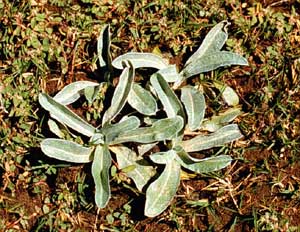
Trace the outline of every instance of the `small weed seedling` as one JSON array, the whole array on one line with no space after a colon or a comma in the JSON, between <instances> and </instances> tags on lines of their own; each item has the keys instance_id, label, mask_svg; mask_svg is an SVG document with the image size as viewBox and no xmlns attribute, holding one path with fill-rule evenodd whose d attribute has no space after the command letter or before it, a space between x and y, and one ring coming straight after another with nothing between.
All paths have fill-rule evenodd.
<instances>
[{"instance_id":1,"label":"small weed seedling","mask_svg":"<svg viewBox=\"0 0 300 232\"><path fill-rule=\"evenodd\" d=\"M157 216L166 209L175 195L180 182L180 173L182 168L198 173L207 173L221 169L231 164L231 157L227 155L221 155L199 159L192 157L189 153L208 149L226 144L242 137L240 130L236 124L228 124L239 114L239 110L232 109L221 115L213 117L209 120L204 118L206 106L204 94L194 86L186 85L182 87L184 80L201 73L210 71L223 66L234 65L247 65L247 60L236 53L221 50L228 36L226 28L229 22L223 21L218 24L208 33L199 49L189 58L181 72L177 72L176 65L170 65L159 56L151 53L141 53L131 52L120 56L112 61L110 53L110 41L109 26L105 26L98 40L98 55L100 68L105 71L105 80L109 83L114 69L122 69L121 74L109 107L102 116L101 126L95 127L83 120L67 107L84 95L89 102L93 102L101 88L102 84L86 81L79 81L68 85L59 92L53 98L44 93L39 94L39 101L43 108L50 112L51 117L55 120L49 120L49 127L60 139L48 138L43 140L41 144L42 151L48 156L69 162L82 163L92 162L92 175L96 186L95 195L95 202L99 208L105 208L110 198L109 172L112 162L111 151L115 154L117 163L119 168L125 170L127 175L133 180L138 190L146 192L145 215L151 217ZM134 82L135 70L140 68L152 70L157 70L145 84ZM231 88L217 84L216 87L222 90L223 97L228 105L235 105L237 96ZM70 132L67 140L61 128L67 130L67 126L90 139L80 139L75 142L76 136ZM132 112L124 116L116 123L116 117L127 103L131 106ZM165 148L163 152L151 154L149 159L143 155L156 145ZM165 119L158 116L157 111L165 111ZM155 167L162 164L164 168L160 174ZM197 134L192 138L188 140L186 135ZM175 90L180 93L180 98L176 95ZM132 149L135 143L138 149ZM211 133L202 133L205 130ZM81 141L90 141L85 143Z\"/></svg>"}]
</instances>

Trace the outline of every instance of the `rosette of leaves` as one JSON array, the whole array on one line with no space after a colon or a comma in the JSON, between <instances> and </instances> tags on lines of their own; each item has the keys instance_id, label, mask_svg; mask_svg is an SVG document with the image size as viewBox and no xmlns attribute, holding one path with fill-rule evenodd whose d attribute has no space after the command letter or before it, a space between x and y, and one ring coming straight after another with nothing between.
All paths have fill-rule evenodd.
<instances>
[{"instance_id":1,"label":"rosette of leaves","mask_svg":"<svg viewBox=\"0 0 300 232\"><path fill-rule=\"evenodd\" d=\"M188 85L181 87L182 83L188 78L203 72L211 71L219 67L235 64L247 65L246 59L237 54L221 50L228 36L226 29L228 22L224 21L212 28L197 51L187 61L182 71L178 73L175 65L170 65L159 56L151 53L139 53L133 52L124 54L111 61L109 26L104 27L98 40L98 48L99 66L104 72L108 82L113 74L113 68L122 70L118 83L115 88L110 107L102 114L102 123L96 128L78 116L66 106L74 102L84 95L89 102L93 102L101 84L86 81L76 82L65 87L53 98L42 92L39 96L39 101L43 108L50 112L50 116L56 120L49 120L49 127L59 138L47 138L42 141L41 148L46 155L61 160L78 163L92 162L92 173L95 183L95 202L99 208L105 207L110 197L109 172L112 161L111 151L115 154L116 160L120 169L131 167L126 173L128 177L132 179L139 191L146 192L145 215L151 217L157 216L166 209L175 195L180 182L181 168L198 173L207 173L221 169L231 164L231 157L227 155L221 155L199 159L192 157L189 153L196 152L222 146L242 137L240 130L236 124L228 124L241 112L237 109L232 109L206 120L205 113L206 106L204 94L195 87ZM145 85L134 81L135 70L140 68L152 70L156 69ZM224 101L229 105L236 105L236 94L229 87L218 84L217 88L229 90L230 94L223 92ZM152 149L158 143L167 148L162 152L153 153L147 158L144 154ZM125 104L129 104L132 109L131 113L122 117L117 123L116 116L120 114ZM60 127L69 128L73 130L69 140L65 139ZM82 142L75 142L74 130L89 139L78 139ZM162 118L157 116L157 111L164 111L166 116ZM164 169L160 174L155 167L162 165ZM187 137L192 132L197 135L192 138ZM137 149L132 149L133 144L137 145Z\"/></svg>"}]
</instances>

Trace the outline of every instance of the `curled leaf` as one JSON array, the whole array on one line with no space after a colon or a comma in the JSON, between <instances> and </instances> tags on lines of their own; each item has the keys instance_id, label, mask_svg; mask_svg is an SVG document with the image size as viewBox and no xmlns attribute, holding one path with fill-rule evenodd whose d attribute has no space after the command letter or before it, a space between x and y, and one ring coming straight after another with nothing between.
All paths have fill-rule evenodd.
<instances>
[{"instance_id":1,"label":"curled leaf","mask_svg":"<svg viewBox=\"0 0 300 232\"><path fill-rule=\"evenodd\" d=\"M110 27L107 23L107 25L105 25L101 31L97 41L97 49L99 64L100 68L106 68L109 70L111 70L112 69L110 49Z\"/></svg>"}]
</instances>

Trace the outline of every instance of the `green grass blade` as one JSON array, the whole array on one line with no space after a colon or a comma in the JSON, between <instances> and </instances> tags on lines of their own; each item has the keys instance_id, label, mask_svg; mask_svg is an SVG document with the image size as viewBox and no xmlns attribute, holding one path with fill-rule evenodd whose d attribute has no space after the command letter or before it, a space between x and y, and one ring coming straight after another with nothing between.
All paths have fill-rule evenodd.
<instances>
[{"instance_id":1,"label":"green grass blade","mask_svg":"<svg viewBox=\"0 0 300 232\"><path fill-rule=\"evenodd\" d=\"M130 52L120 56L113 60L112 64L115 68L120 69L122 69L122 62L126 61L126 60L130 61L135 69L140 68L151 68L162 69L167 67L168 65L165 60L161 57L155 54L151 53Z\"/></svg>"},{"instance_id":2,"label":"green grass blade","mask_svg":"<svg viewBox=\"0 0 300 232\"><path fill-rule=\"evenodd\" d=\"M198 49L187 61L185 65L186 66L201 57L207 55L212 52L216 52L221 50L221 49L224 45L228 37L228 34L226 28L229 24L228 21L225 20L215 25L209 32L204 39L201 45Z\"/></svg>"},{"instance_id":3,"label":"green grass blade","mask_svg":"<svg viewBox=\"0 0 300 232\"><path fill-rule=\"evenodd\" d=\"M131 89L135 73L132 64L128 61L125 68L122 73L120 77L120 80L117 86L116 86L114 94L112 98L111 105L108 110L104 113L102 121L102 126L114 119L115 116L121 111L127 100L129 93Z\"/></svg>"},{"instance_id":4,"label":"green grass blade","mask_svg":"<svg viewBox=\"0 0 300 232\"><path fill-rule=\"evenodd\" d=\"M107 204L110 198L110 194L109 171L111 164L111 156L107 146L105 145L99 145L95 147L94 155L94 159L92 165L92 174L95 184L95 199L96 205L100 208L104 208Z\"/></svg>"},{"instance_id":5,"label":"green grass blade","mask_svg":"<svg viewBox=\"0 0 300 232\"><path fill-rule=\"evenodd\" d=\"M66 86L53 97L53 99L63 105L67 105L71 104L80 98L80 92L84 90L85 88L99 86L99 84L94 82L86 81L76 81L78 82L74 82Z\"/></svg>"},{"instance_id":6,"label":"green grass blade","mask_svg":"<svg viewBox=\"0 0 300 232\"><path fill-rule=\"evenodd\" d=\"M118 163L118 168L123 169L130 166L134 166L134 169L130 171L126 172L126 175L133 180L135 184L139 191L142 191L143 188L149 181L155 173L155 169L144 159L142 157L138 157L136 153L132 150L124 146L112 146L111 145L110 150L116 154L117 163Z\"/></svg>"},{"instance_id":7,"label":"green grass blade","mask_svg":"<svg viewBox=\"0 0 300 232\"><path fill-rule=\"evenodd\" d=\"M83 146L74 142L61 139L54 139L48 138L50 139L44 139L41 143L41 149L43 153L52 158L69 162L78 163L86 163L91 161L92 159L92 149Z\"/></svg>"},{"instance_id":8,"label":"green grass blade","mask_svg":"<svg viewBox=\"0 0 300 232\"><path fill-rule=\"evenodd\" d=\"M180 182L180 169L181 171L180 164L174 159L168 161L161 175L147 188L146 195L145 211L144 214L149 217L154 217L158 215L164 211L169 205L176 193Z\"/></svg>"},{"instance_id":9,"label":"green grass blade","mask_svg":"<svg viewBox=\"0 0 300 232\"><path fill-rule=\"evenodd\" d=\"M157 73L156 73L151 76L150 81L152 86L157 94L159 99L162 103L164 107L165 112L166 112L168 117L171 118L177 116L175 115L179 115L183 118L185 118L183 107L177 96L166 81L161 74Z\"/></svg>"},{"instance_id":10,"label":"green grass blade","mask_svg":"<svg viewBox=\"0 0 300 232\"><path fill-rule=\"evenodd\" d=\"M168 118L159 120L153 123L154 124L150 127L144 127L138 128L134 130L129 131L125 131L118 136L111 144L116 144L128 142L149 143L153 143L153 142L169 140L177 136L178 133L182 130L183 126L183 119L179 116L177 116L173 118Z\"/></svg>"},{"instance_id":11,"label":"green grass blade","mask_svg":"<svg viewBox=\"0 0 300 232\"><path fill-rule=\"evenodd\" d=\"M193 131L199 129L204 118L205 112L206 107L205 100L203 93L202 93L196 89L190 86L186 86L186 87L181 88L181 101L182 101L186 111L188 120L188 126L191 131Z\"/></svg>"},{"instance_id":12,"label":"green grass blade","mask_svg":"<svg viewBox=\"0 0 300 232\"><path fill-rule=\"evenodd\" d=\"M186 140L181 143L181 145L186 152L194 152L212 148L215 147L220 146L238 139L242 137L242 135L237 125L235 124L232 124L225 126L220 129L217 131L208 135L199 135L190 140Z\"/></svg>"},{"instance_id":13,"label":"green grass blade","mask_svg":"<svg viewBox=\"0 0 300 232\"><path fill-rule=\"evenodd\" d=\"M75 130L80 133L87 136L93 136L93 135L96 130L97 129L90 125L70 110L65 106L57 102L52 98L46 94L40 92L39 97L39 102L44 109L50 112L53 117L60 122Z\"/></svg>"},{"instance_id":14,"label":"green grass blade","mask_svg":"<svg viewBox=\"0 0 300 232\"><path fill-rule=\"evenodd\" d=\"M147 115L155 115L155 114L157 110L157 106L155 98L151 95L151 93L139 85L140 84L133 83L133 85L129 94L128 99L128 103L135 109L142 114Z\"/></svg>"}]
</instances>

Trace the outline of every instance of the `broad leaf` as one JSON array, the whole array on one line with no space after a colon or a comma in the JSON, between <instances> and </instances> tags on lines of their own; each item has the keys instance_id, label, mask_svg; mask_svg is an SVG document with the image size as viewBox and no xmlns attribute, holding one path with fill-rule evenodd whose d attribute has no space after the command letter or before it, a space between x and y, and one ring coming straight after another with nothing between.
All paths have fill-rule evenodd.
<instances>
[{"instance_id":1,"label":"broad leaf","mask_svg":"<svg viewBox=\"0 0 300 232\"><path fill-rule=\"evenodd\" d=\"M233 121L237 116L241 114L241 110L237 108L231 108L216 116L214 116L210 119L203 122L201 126L202 131L203 130L206 130L210 132L214 132L221 128L225 124Z\"/></svg>"},{"instance_id":2,"label":"broad leaf","mask_svg":"<svg viewBox=\"0 0 300 232\"><path fill-rule=\"evenodd\" d=\"M220 51L223 46L228 38L228 34L226 28L229 24L229 22L225 20L215 25L209 32L204 39L201 45L198 49L187 61L185 65L186 66L201 57L210 53Z\"/></svg>"},{"instance_id":3,"label":"broad leaf","mask_svg":"<svg viewBox=\"0 0 300 232\"><path fill-rule=\"evenodd\" d=\"M46 94L40 92L39 97L39 102L44 109L50 112L53 117L60 122L66 125L80 133L87 136L92 136L96 130L97 129L90 125L70 110L65 106L57 102L52 98Z\"/></svg>"},{"instance_id":4,"label":"broad leaf","mask_svg":"<svg viewBox=\"0 0 300 232\"><path fill-rule=\"evenodd\" d=\"M133 180L135 184L139 191L142 191L143 187L148 183L151 178L155 173L155 169L144 159L142 157L138 157L136 153L132 150L124 146L112 146L111 145L110 150L116 154L116 158L117 160L118 166L120 169L124 169L130 166L134 166L133 170L126 172L126 175Z\"/></svg>"},{"instance_id":5,"label":"broad leaf","mask_svg":"<svg viewBox=\"0 0 300 232\"><path fill-rule=\"evenodd\" d=\"M212 148L215 147L220 146L238 139L242 137L242 135L237 125L235 124L231 124L226 126L225 126L220 129L217 131L208 135L199 135L189 140L186 140L181 143L181 145L186 152L192 152L199 151Z\"/></svg>"},{"instance_id":6,"label":"broad leaf","mask_svg":"<svg viewBox=\"0 0 300 232\"><path fill-rule=\"evenodd\" d=\"M130 52L120 56L113 60L112 64L115 68L120 69L122 69L122 62L126 61L130 61L135 69L140 68L151 68L162 69L167 67L168 65L163 58L159 56L152 53L150 53Z\"/></svg>"},{"instance_id":7,"label":"broad leaf","mask_svg":"<svg viewBox=\"0 0 300 232\"><path fill-rule=\"evenodd\" d=\"M162 103L164 107L165 112L166 112L168 117L171 118L176 116L177 115L182 116L180 117L185 118L185 116L182 105L174 92L164 78L158 73L156 73L151 76L150 81L152 86L155 90L157 94L159 99Z\"/></svg>"},{"instance_id":8,"label":"broad leaf","mask_svg":"<svg viewBox=\"0 0 300 232\"><path fill-rule=\"evenodd\" d=\"M104 208L107 204L110 198L110 194L109 171L111 164L111 156L107 146L105 145L97 145L94 152L94 157L92 165L92 174L95 184L95 199L96 205L100 208Z\"/></svg>"},{"instance_id":9,"label":"broad leaf","mask_svg":"<svg viewBox=\"0 0 300 232\"><path fill-rule=\"evenodd\" d=\"M111 70L111 63L110 44L110 27L109 25L105 25L101 31L99 38L98 36L97 45L97 49L99 64L100 68L106 68L109 70Z\"/></svg>"},{"instance_id":10,"label":"broad leaf","mask_svg":"<svg viewBox=\"0 0 300 232\"><path fill-rule=\"evenodd\" d=\"M77 163L86 163L91 161L92 159L92 149L83 146L74 142L61 139L54 139L50 138L48 139L44 139L41 143L41 149L43 153L52 158L53 158L65 161Z\"/></svg>"},{"instance_id":11,"label":"broad leaf","mask_svg":"<svg viewBox=\"0 0 300 232\"><path fill-rule=\"evenodd\" d=\"M179 80L180 80L181 77L178 72L175 64L171 65L169 65L165 68L158 70L157 73L158 73L168 82L175 82Z\"/></svg>"},{"instance_id":12,"label":"broad leaf","mask_svg":"<svg viewBox=\"0 0 300 232\"><path fill-rule=\"evenodd\" d=\"M102 126L114 119L115 116L121 111L127 100L133 81L134 75L134 70L131 63L129 62L124 64L126 64L126 66L121 75L120 78L118 85L116 86L114 94L112 98L111 105L107 111L104 114L102 121Z\"/></svg>"},{"instance_id":13,"label":"broad leaf","mask_svg":"<svg viewBox=\"0 0 300 232\"><path fill-rule=\"evenodd\" d=\"M183 120L181 117L177 116L173 118L162 119L155 122L153 124L151 127L144 127L138 128L134 130L129 131L125 131L118 136L112 143L113 144L123 143L127 142L150 143L161 141L169 140L177 136L178 133L182 130L183 126Z\"/></svg>"},{"instance_id":14,"label":"broad leaf","mask_svg":"<svg viewBox=\"0 0 300 232\"><path fill-rule=\"evenodd\" d=\"M176 159L181 165L183 167L191 171L199 173L207 173L219 170L229 165L230 165L231 161L232 161L231 157L226 155L222 155L214 157L210 157L202 159L199 159L189 156L187 152L186 152L180 147L176 147L175 150L176 151L178 156L177 155Z\"/></svg>"},{"instance_id":15,"label":"broad leaf","mask_svg":"<svg viewBox=\"0 0 300 232\"><path fill-rule=\"evenodd\" d=\"M157 110L157 106L156 101L149 91L148 91L139 85L140 84L133 83L133 85L129 94L128 99L128 103L135 109L142 114L147 115L153 115L155 114Z\"/></svg>"},{"instance_id":16,"label":"broad leaf","mask_svg":"<svg viewBox=\"0 0 300 232\"><path fill-rule=\"evenodd\" d=\"M162 152L158 152L150 155L150 159L154 162L158 164L165 164L169 162L170 160L174 160L176 157L177 156L175 151L173 150L168 150L170 151Z\"/></svg>"},{"instance_id":17,"label":"broad leaf","mask_svg":"<svg viewBox=\"0 0 300 232\"><path fill-rule=\"evenodd\" d=\"M99 84L94 82L86 81L76 81L78 82L74 82L66 86L60 91L55 95L53 99L63 105L67 105L71 104L80 98L81 92L82 91L86 88L91 87L99 86Z\"/></svg>"},{"instance_id":18,"label":"broad leaf","mask_svg":"<svg viewBox=\"0 0 300 232\"><path fill-rule=\"evenodd\" d=\"M136 129L140 126L140 120L135 116L131 116L127 118L116 124L106 124L101 130L101 134L102 132L105 136L105 140L107 144L108 143L112 142L115 138L119 136L120 133L130 131Z\"/></svg>"},{"instance_id":19,"label":"broad leaf","mask_svg":"<svg viewBox=\"0 0 300 232\"><path fill-rule=\"evenodd\" d=\"M239 104L239 97L235 91L230 87L226 85L218 83L219 82L214 82L215 87L221 92L222 96L222 97L226 103L230 106L235 106Z\"/></svg>"},{"instance_id":20,"label":"broad leaf","mask_svg":"<svg viewBox=\"0 0 300 232\"><path fill-rule=\"evenodd\" d=\"M192 76L202 73L214 70L220 67L232 65L248 65L248 63L246 59L238 54L232 52L224 51L219 51L221 52L216 52L205 55L194 61L185 67L180 73L185 79Z\"/></svg>"},{"instance_id":21,"label":"broad leaf","mask_svg":"<svg viewBox=\"0 0 300 232\"><path fill-rule=\"evenodd\" d=\"M173 160L169 160L166 164L164 169L161 175L147 188L146 195L145 211L144 214L149 217L154 217L158 215L164 211L168 206L175 195L177 191L180 181L180 172L181 170L180 165L174 158Z\"/></svg>"},{"instance_id":22,"label":"broad leaf","mask_svg":"<svg viewBox=\"0 0 300 232\"><path fill-rule=\"evenodd\" d=\"M206 105L205 103L205 99L203 93L202 93L196 89L190 86L186 86L186 87L181 88L181 100L183 103L187 114L188 122L188 126L191 131L193 131L199 129L201 125L202 121L204 117Z\"/></svg>"}]
</instances>

